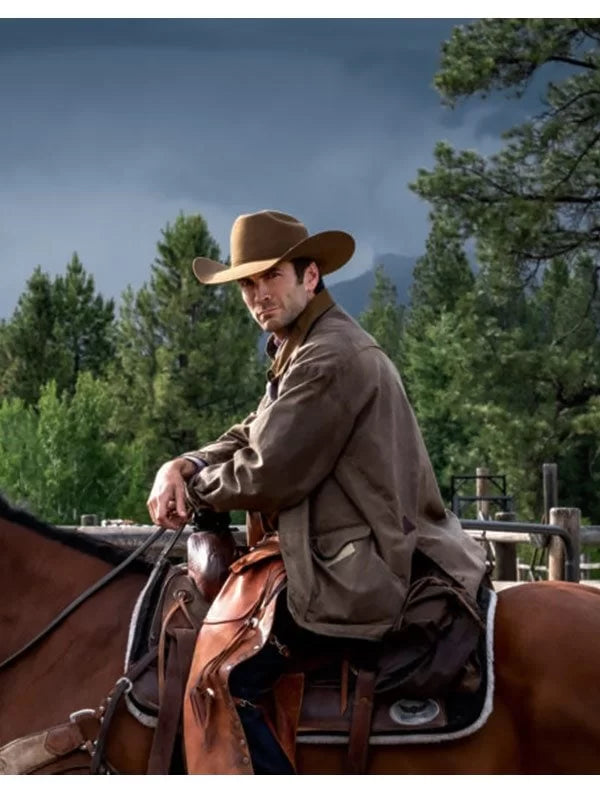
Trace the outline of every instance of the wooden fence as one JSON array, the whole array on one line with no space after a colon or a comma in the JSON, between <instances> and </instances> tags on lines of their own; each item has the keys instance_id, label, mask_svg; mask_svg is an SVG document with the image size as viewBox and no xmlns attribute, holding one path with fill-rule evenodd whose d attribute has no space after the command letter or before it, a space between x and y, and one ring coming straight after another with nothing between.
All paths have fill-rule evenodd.
<instances>
[{"instance_id":1,"label":"wooden fence","mask_svg":"<svg viewBox=\"0 0 600 800\"><path fill-rule=\"evenodd\" d=\"M547 577L552 580L580 581L582 569L581 557L584 546L600 546L600 526L581 526L581 511L576 508L559 508L549 509L549 524L517 521L512 515L505 514L503 519L487 520L461 520L462 527L485 544L490 560L494 566L493 579L502 582L513 582L518 580L517 544L522 543L530 544L539 551L546 551L548 556Z\"/></svg>"},{"instance_id":2,"label":"wooden fence","mask_svg":"<svg viewBox=\"0 0 600 800\"><path fill-rule=\"evenodd\" d=\"M517 543L527 543L548 553L547 579L561 579L578 582L581 575L581 554L585 546L600 546L600 526L582 526L579 508L550 508L548 524L515 520L513 513L497 514L495 520L461 520L462 528L484 544L493 567L493 579L503 584L518 581ZM63 526L68 530L73 530L92 535L129 550L136 549L156 528L150 525L132 525L120 522L89 525L94 520L90 514L81 519L85 524L78 526ZM179 560L186 560L187 537L194 529L188 525L172 552L172 557ZM150 547L150 553L159 554L172 532L168 532ZM245 540L245 525L233 525L234 536L242 544Z\"/></svg>"},{"instance_id":3,"label":"wooden fence","mask_svg":"<svg viewBox=\"0 0 600 800\"><path fill-rule=\"evenodd\" d=\"M544 572L548 579L564 579L579 582L582 572L587 576L594 569L600 569L600 564L588 562L584 547L600 546L600 526L581 526L581 511L576 508L560 507L558 499L558 469L556 463L545 463L542 468L543 510L541 524L518 521L515 512L507 510L496 513L494 520L490 520L490 493L498 484L498 479L505 476L491 476L487 467L478 467L476 471L476 497L466 499L477 500L477 521L461 520L463 528L482 541L488 550L488 556L494 567L494 578L501 582L512 582L520 580L519 569L523 567L529 572L530 579L538 579ZM539 564L523 565L517 559L517 544L531 544ZM506 497L510 502L507 507L512 509L512 497Z\"/></svg>"}]
</instances>

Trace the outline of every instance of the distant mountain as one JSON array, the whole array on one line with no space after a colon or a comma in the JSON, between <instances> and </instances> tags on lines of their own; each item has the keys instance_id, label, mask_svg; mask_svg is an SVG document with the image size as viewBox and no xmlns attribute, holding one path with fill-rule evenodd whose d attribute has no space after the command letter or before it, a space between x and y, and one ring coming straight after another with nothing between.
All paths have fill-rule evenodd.
<instances>
[{"instance_id":1,"label":"distant mountain","mask_svg":"<svg viewBox=\"0 0 600 800\"><path fill-rule=\"evenodd\" d=\"M375 266L383 265L386 276L395 284L399 303L405 305L409 304L410 290L412 282L413 269L417 258L390 253L375 256L372 268L366 272L352 279L340 282L328 287L333 298L349 313L356 318L369 304L370 294L375 284Z\"/></svg>"}]
</instances>

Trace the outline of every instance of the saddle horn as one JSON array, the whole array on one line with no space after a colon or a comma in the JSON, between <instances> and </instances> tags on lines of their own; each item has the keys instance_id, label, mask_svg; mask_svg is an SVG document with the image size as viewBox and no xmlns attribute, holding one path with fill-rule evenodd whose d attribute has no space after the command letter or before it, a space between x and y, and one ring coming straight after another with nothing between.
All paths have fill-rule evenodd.
<instances>
[{"instance_id":1,"label":"saddle horn","mask_svg":"<svg viewBox=\"0 0 600 800\"><path fill-rule=\"evenodd\" d=\"M209 509L203 509L194 513L192 523L195 530L188 538L187 545L188 572L192 577L197 587L205 599L210 603L215 599L227 577L230 564L235 560L236 544L230 524L230 516L228 512L219 512Z\"/></svg>"}]
</instances>

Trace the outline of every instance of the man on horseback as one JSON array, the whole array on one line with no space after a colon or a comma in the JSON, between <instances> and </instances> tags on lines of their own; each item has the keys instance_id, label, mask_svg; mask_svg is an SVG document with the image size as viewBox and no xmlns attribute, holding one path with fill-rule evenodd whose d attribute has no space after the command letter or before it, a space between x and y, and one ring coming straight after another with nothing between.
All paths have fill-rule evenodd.
<instances>
[{"instance_id":1,"label":"man on horseback","mask_svg":"<svg viewBox=\"0 0 600 800\"><path fill-rule=\"evenodd\" d=\"M430 663L433 644L422 620L436 625L435 613L448 614L426 594L429 586L446 587L454 616L476 620L476 596L485 572L485 551L463 531L457 518L445 509L423 440L396 368L372 338L334 302L321 280L345 264L354 252L354 240L346 232L329 231L311 235L296 218L271 210L240 216L231 228L231 267L203 258L195 258L192 270L202 284L239 283L244 302L260 327L271 334L266 348L271 360L266 391L256 411L212 443L160 466L147 504L154 523L176 529L187 519L186 494L198 505L223 511L243 509L248 512L249 544L260 547L262 542L277 539L285 569L286 589L279 595L268 644L230 671L229 690L235 699L256 772L292 772L291 764L261 712L261 699L285 669L290 653L363 641L365 658L375 657L380 643L396 638L406 656L394 665L395 674L427 687L419 666ZM477 640L475 623L445 680L454 680Z\"/></svg>"}]
</instances>

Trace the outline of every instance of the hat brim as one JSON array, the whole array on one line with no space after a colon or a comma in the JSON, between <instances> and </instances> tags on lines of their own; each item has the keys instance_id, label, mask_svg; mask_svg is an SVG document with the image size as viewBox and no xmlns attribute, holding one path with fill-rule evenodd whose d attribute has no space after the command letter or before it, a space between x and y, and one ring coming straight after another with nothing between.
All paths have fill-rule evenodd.
<instances>
[{"instance_id":1,"label":"hat brim","mask_svg":"<svg viewBox=\"0 0 600 800\"><path fill-rule=\"evenodd\" d=\"M325 231L308 237L277 258L244 263L233 267L202 257L194 258L192 265L193 271L198 280L204 284L219 284L237 280L264 272L283 262L302 257L310 257L318 263L322 275L330 274L341 267L349 261L355 251L355 243L353 237L342 231Z\"/></svg>"}]
</instances>

